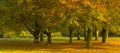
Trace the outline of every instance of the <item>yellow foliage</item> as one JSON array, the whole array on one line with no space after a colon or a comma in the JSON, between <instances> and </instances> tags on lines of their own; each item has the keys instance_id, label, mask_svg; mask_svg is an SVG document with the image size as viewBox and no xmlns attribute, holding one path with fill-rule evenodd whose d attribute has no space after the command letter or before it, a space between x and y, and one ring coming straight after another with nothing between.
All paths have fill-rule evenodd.
<instances>
[{"instance_id":1,"label":"yellow foliage","mask_svg":"<svg viewBox=\"0 0 120 53\"><path fill-rule=\"evenodd\" d=\"M22 3L23 0L18 0L18 3Z\"/></svg>"},{"instance_id":2,"label":"yellow foliage","mask_svg":"<svg viewBox=\"0 0 120 53\"><path fill-rule=\"evenodd\" d=\"M89 0L85 0L81 2L84 4L87 5L91 5Z\"/></svg>"},{"instance_id":3,"label":"yellow foliage","mask_svg":"<svg viewBox=\"0 0 120 53\"><path fill-rule=\"evenodd\" d=\"M75 26L79 26L79 24L77 20L74 20L74 22Z\"/></svg>"},{"instance_id":4,"label":"yellow foliage","mask_svg":"<svg viewBox=\"0 0 120 53\"><path fill-rule=\"evenodd\" d=\"M79 10L80 10L82 9L78 6L80 5L76 5L74 4L75 2L75 0L71 0L73 1L73 3L71 3L66 0L60 0L63 5L64 3L67 7L72 8ZM76 1L77 3L77 0Z\"/></svg>"},{"instance_id":5,"label":"yellow foliage","mask_svg":"<svg viewBox=\"0 0 120 53\"><path fill-rule=\"evenodd\" d=\"M20 36L21 37L32 37L32 35L27 31L21 31Z\"/></svg>"},{"instance_id":6,"label":"yellow foliage","mask_svg":"<svg viewBox=\"0 0 120 53\"><path fill-rule=\"evenodd\" d=\"M15 32L13 31L6 31L4 35L4 37L14 37L15 35L14 36Z\"/></svg>"},{"instance_id":7,"label":"yellow foliage","mask_svg":"<svg viewBox=\"0 0 120 53\"><path fill-rule=\"evenodd\" d=\"M56 32L52 33L52 36L57 37L62 37L61 32Z\"/></svg>"}]
</instances>

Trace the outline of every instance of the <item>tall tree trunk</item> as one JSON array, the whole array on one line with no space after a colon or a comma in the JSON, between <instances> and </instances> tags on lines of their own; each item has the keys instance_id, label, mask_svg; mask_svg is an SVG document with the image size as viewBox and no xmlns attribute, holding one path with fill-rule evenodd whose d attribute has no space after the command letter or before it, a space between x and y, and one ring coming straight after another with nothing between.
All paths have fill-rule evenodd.
<instances>
[{"instance_id":1,"label":"tall tree trunk","mask_svg":"<svg viewBox=\"0 0 120 53\"><path fill-rule=\"evenodd\" d=\"M88 33L86 43L87 48L91 48L92 46L92 39L93 33L92 29L88 28Z\"/></svg>"},{"instance_id":2,"label":"tall tree trunk","mask_svg":"<svg viewBox=\"0 0 120 53\"><path fill-rule=\"evenodd\" d=\"M99 31L95 31L95 39L97 42L99 35Z\"/></svg>"},{"instance_id":3,"label":"tall tree trunk","mask_svg":"<svg viewBox=\"0 0 120 53\"><path fill-rule=\"evenodd\" d=\"M47 35L47 44L51 44L52 42L51 37L51 33L53 32L46 31L42 32Z\"/></svg>"},{"instance_id":4,"label":"tall tree trunk","mask_svg":"<svg viewBox=\"0 0 120 53\"><path fill-rule=\"evenodd\" d=\"M44 40L43 37L43 33L40 33L40 41L42 42Z\"/></svg>"},{"instance_id":5,"label":"tall tree trunk","mask_svg":"<svg viewBox=\"0 0 120 53\"><path fill-rule=\"evenodd\" d=\"M78 26L77 33L77 40L80 40L80 26Z\"/></svg>"},{"instance_id":6,"label":"tall tree trunk","mask_svg":"<svg viewBox=\"0 0 120 53\"><path fill-rule=\"evenodd\" d=\"M3 33L0 29L0 38L3 38Z\"/></svg>"},{"instance_id":7,"label":"tall tree trunk","mask_svg":"<svg viewBox=\"0 0 120 53\"><path fill-rule=\"evenodd\" d=\"M70 43L72 43L72 34L70 34Z\"/></svg>"},{"instance_id":8,"label":"tall tree trunk","mask_svg":"<svg viewBox=\"0 0 120 53\"><path fill-rule=\"evenodd\" d=\"M108 32L104 27L102 30L102 35L101 33L102 37L102 43L106 43L108 36Z\"/></svg>"},{"instance_id":9,"label":"tall tree trunk","mask_svg":"<svg viewBox=\"0 0 120 53\"><path fill-rule=\"evenodd\" d=\"M69 28L69 33L70 41L69 39L70 43L72 43L72 39L73 33L73 27L71 25Z\"/></svg>"},{"instance_id":10,"label":"tall tree trunk","mask_svg":"<svg viewBox=\"0 0 120 53\"><path fill-rule=\"evenodd\" d=\"M35 33L34 36L34 43L39 43L39 34Z\"/></svg>"},{"instance_id":11,"label":"tall tree trunk","mask_svg":"<svg viewBox=\"0 0 120 53\"><path fill-rule=\"evenodd\" d=\"M95 40L97 41L99 36L99 32L95 26Z\"/></svg>"},{"instance_id":12,"label":"tall tree trunk","mask_svg":"<svg viewBox=\"0 0 120 53\"><path fill-rule=\"evenodd\" d=\"M78 33L77 36L77 40L81 40L80 35L80 33Z\"/></svg>"},{"instance_id":13,"label":"tall tree trunk","mask_svg":"<svg viewBox=\"0 0 120 53\"><path fill-rule=\"evenodd\" d=\"M47 42L47 44L51 44L52 42L51 37L51 33L50 33L46 36L48 37Z\"/></svg>"},{"instance_id":14,"label":"tall tree trunk","mask_svg":"<svg viewBox=\"0 0 120 53\"><path fill-rule=\"evenodd\" d=\"M84 27L84 41L86 41L87 37L87 29L88 28Z\"/></svg>"}]
</instances>

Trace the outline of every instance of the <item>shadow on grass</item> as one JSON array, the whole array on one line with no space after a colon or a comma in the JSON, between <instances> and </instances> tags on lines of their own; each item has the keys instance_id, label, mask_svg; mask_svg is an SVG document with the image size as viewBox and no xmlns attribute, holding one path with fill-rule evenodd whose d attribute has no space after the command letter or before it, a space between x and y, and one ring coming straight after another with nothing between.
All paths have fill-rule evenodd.
<instances>
[{"instance_id":1,"label":"shadow on grass","mask_svg":"<svg viewBox=\"0 0 120 53\"><path fill-rule=\"evenodd\" d=\"M83 49L87 49L84 42L78 43L71 43L73 44L65 43L53 43L49 45L45 44L47 43L42 43L36 44L32 43L28 42L30 43L23 42L17 43L19 42L6 42L8 43L3 42L5 43L1 42L3 43L0 42L1 45L0 46L3 50L9 50L13 51L16 50L29 51L40 51L41 50L48 51L52 50L57 51L61 51L61 50L70 48L79 50ZM97 47L94 47L94 46L90 49L104 49L106 48L98 47L103 45L98 45L97 43ZM96 45L95 44L95 46L96 46Z\"/></svg>"},{"instance_id":2,"label":"shadow on grass","mask_svg":"<svg viewBox=\"0 0 120 53\"><path fill-rule=\"evenodd\" d=\"M66 42L53 42L52 44L48 45L47 46L46 42L42 42L38 44L34 44L33 42L25 41L0 41L0 49L4 51L8 50L11 51L19 50L22 51L54 51L55 52L69 50L85 50L83 49L88 50L96 50L111 49L120 49L120 45L117 45L108 43L94 42L93 41L93 45L92 48L88 49L87 47L86 49L86 45L85 42L81 41L78 41L71 44L65 41Z\"/></svg>"}]
</instances>

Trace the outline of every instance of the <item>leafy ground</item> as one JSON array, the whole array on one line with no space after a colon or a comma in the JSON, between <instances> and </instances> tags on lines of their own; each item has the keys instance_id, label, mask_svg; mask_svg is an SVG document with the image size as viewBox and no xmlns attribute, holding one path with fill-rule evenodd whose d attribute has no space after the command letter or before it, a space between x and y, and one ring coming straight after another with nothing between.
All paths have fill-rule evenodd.
<instances>
[{"instance_id":1,"label":"leafy ground","mask_svg":"<svg viewBox=\"0 0 120 53\"><path fill-rule=\"evenodd\" d=\"M46 41L42 42L38 44L34 44L33 41L33 39L29 38L24 39L26 38L18 39L20 38L15 39L11 38L4 38L0 39L0 53L120 53L120 38L109 38L107 42L108 43L101 43L101 39L97 40L99 41L94 41L93 39L93 47L90 49L86 48L85 44L86 43L82 40L79 41L75 40L77 38L74 38L74 43L70 44L69 43L68 38L53 38L53 44L49 45L46 44Z\"/></svg>"}]
</instances>

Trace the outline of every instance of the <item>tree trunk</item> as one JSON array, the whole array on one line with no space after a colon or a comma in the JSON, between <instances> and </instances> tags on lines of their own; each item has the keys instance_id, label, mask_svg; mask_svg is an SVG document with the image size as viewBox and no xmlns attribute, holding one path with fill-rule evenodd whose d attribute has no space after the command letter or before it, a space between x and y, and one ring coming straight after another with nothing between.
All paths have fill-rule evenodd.
<instances>
[{"instance_id":1,"label":"tree trunk","mask_svg":"<svg viewBox=\"0 0 120 53\"><path fill-rule=\"evenodd\" d=\"M47 44L51 44L52 42L51 37L51 33L53 32L46 31L42 32L47 35Z\"/></svg>"},{"instance_id":2,"label":"tree trunk","mask_svg":"<svg viewBox=\"0 0 120 53\"><path fill-rule=\"evenodd\" d=\"M80 40L80 25L77 30L77 40Z\"/></svg>"},{"instance_id":3,"label":"tree trunk","mask_svg":"<svg viewBox=\"0 0 120 53\"><path fill-rule=\"evenodd\" d=\"M47 38L47 44L51 44L52 42L51 37L51 33L49 31L47 36L48 40Z\"/></svg>"},{"instance_id":4,"label":"tree trunk","mask_svg":"<svg viewBox=\"0 0 120 53\"><path fill-rule=\"evenodd\" d=\"M91 48L92 46L92 38L93 34L92 29L88 28L88 33L86 43L87 48Z\"/></svg>"},{"instance_id":5,"label":"tree trunk","mask_svg":"<svg viewBox=\"0 0 120 53\"><path fill-rule=\"evenodd\" d=\"M71 25L69 28L69 33L70 41L69 39L70 43L72 43L72 39L73 31L73 27Z\"/></svg>"},{"instance_id":6,"label":"tree trunk","mask_svg":"<svg viewBox=\"0 0 120 53\"><path fill-rule=\"evenodd\" d=\"M84 27L84 41L86 41L87 37L87 29L88 28Z\"/></svg>"},{"instance_id":7,"label":"tree trunk","mask_svg":"<svg viewBox=\"0 0 120 53\"><path fill-rule=\"evenodd\" d=\"M95 26L95 40L97 41L99 36L99 32Z\"/></svg>"},{"instance_id":8,"label":"tree trunk","mask_svg":"<svg viewBox=\"0 0 120 53\"><path fill-rule=\"evenodd\" d=\"M44 40L43 37L43 33L41 33L40 36L40 41L42 42Z\"/></svg>"},{"instance_id":9,"label":"tree trunk","mask_svg":"<svg viewBox=\"0 0 120 53\"><path fill-rule=\"evenodd\" d=\"M70 34L70 43L72 43L72 34Z\"/></svg>"},{"instance_id":10,"label":"tree trunk","mask_svg":"<svg viewBox=\"0 0 120 53\"><path fill-rule=\"evenodd\" d=\"M78 33L77 36L77 40L81 40L80 35L80 33Z\"/></svg>"},{"instance_id":11,"label":"tree trunk","mask_svg":"<svg viewBox=\"0 0 120 53\"><path fill-rule=\"evenodd\" d=\"M34 37L34 43L39 43L39 34L35 34Z\"/></svg>"},{"instance_id":12,"label":"tree trunk","mask_svg":"<svg viewBox=\"0 0 120 53\"><path fill-rule=\"evenodd\" d=\"M3 33L4 32L0 31L0 38L3 38Z\"/></svg>"},{"instance_id":13,"label":"tree trunk","mask_svg":"<svg viewBox=\"0 0 120 53\"><path fill-rule=\"evenodd\" d=\"M99 31L95 31L95 39L97 42L99 35Z\"/></svg>"},{"instance_id":14,"label":"tree trunk","mask_svg":"<svg viewBox=\"0 0 120 53\"><path fill-rule=\"evenodd\" d=\"M102 43L106 43L108 36L108 32L104 27L102 30L102 35L101 33L102 37Z\"/></svg>"}]
</instances>

